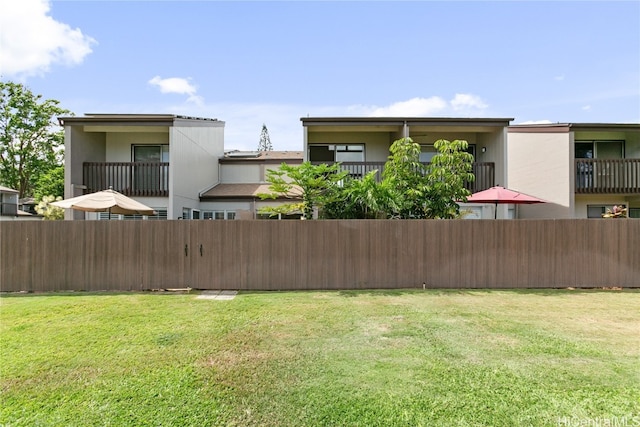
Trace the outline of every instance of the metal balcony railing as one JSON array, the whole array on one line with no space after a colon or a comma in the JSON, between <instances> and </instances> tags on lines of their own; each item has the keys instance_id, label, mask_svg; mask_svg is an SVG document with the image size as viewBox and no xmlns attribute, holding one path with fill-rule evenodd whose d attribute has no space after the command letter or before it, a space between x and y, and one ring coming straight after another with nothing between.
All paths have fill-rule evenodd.
<instances>
[{"instance_id":1,"label":"metal balcony railing","mask_svg":"<svg viewBox=\"0 0 640 427\"><path fill-rule=\"evenodd\" d=\"M84 162L83 167L83 183L87 188L87 192L94 192L110 188L123 194L129 196L167 197L169 193L169 162Z\"/></svg>"},{"instance_id":2,"label":"metal balcony railing","mask_svg":"<svg viewBox=\"0 0 640 427\"><path fill-rule=\"evenodd\" d=\"M575 185L575 193L586 194L640 193L640 159L575 159L575 172L576 176Z\"/></svg>"},{"instance_id":3,"label":"metal balcony railing","mask_svg":"<svg viewBox=\"0 0 640 427\"><path fill-rule=\"evenodd\" d=\"M492 162L474 162L472 171L475 177L475 181L466 183L467 189L473 193L490 188L495 185L495 164ZM340 162L342 170L347 170L352 177L357 178L361 178L373 170L377 170L376 180L380 182L383 170L386 162ZM322 164L320 163L331 164L335 162L316 162L312 161L311 164ZM427 166L430 163L422 163Z\"/></svg>"}]
</instances>

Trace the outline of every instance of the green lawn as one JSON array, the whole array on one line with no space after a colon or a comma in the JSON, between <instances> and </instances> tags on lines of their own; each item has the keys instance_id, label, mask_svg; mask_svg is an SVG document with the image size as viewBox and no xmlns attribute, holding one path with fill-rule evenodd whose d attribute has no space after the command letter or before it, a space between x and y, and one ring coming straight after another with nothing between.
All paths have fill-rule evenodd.
<instances>
[{"instance_id":1,"label":"green lawn","mask_svg":"<svg viewBox=\"0 0 640 427\"><path fill-rule=\"evenodd\" d=\"M640 291L450 291L293 292L241 293L232 301L197 300L194 294L99 294L3 295L0 301L0 426L543 426L606 425L640 426Z\"/></svg>"}]
</instances>

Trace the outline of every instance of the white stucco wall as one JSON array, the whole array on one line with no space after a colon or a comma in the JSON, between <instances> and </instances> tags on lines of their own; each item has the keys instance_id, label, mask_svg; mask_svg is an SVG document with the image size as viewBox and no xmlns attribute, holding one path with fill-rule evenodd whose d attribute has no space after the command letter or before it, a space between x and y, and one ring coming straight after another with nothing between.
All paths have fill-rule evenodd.
<instances>
[{"instance_id":1,"label":"white stucco wall","mask_svg":"<svg viewBox=\"0 0 640 427\"><path fill-rule=\"evenodd\" d=\"M219 166L218 159L224 154L224 128L223 124L216 126L176 126L170 129L170 197L168 209L168 219L176 219L181 216L183 208L200 209L199 193L211 187L219 180Z\"/></svg>"}]
</instances>

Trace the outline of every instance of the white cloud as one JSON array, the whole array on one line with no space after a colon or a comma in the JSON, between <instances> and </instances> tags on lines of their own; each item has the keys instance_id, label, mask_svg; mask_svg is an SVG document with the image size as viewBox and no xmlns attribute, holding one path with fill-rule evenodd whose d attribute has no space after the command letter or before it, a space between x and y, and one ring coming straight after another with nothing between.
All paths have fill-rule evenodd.
<instances>
[{"instance_id":1,"label":"white cloud","mask_svg":"<svg viewBox=\"0 0 640 427\"><path fill-rule=\"evenodd\" d=\"M21 0L19 1L3 1L0 16L0 73L3 77L16 77L21 78L36 75L41 75L49 71L52 65L59 64L70 66L80 64L88 54L92 52L91 46L96 43L94 39L83 34L80 29L73 29L68 25L57 21L49 15L51 3L47 0Z\"/></svg>"},{"instance_id":2,"label":"white cloud","mask_svg":"<svg viewBox=\"0 0 640 427\"><path fill-rule=\"evenodd\" d=\"M459 115L462 113L472 113L477 114L489 107L480 97L472 94L456 94L452 100L448 101L438 96L433 96L428 98L418 97L412 98L408 100L396 102L386 106L370 106L354 105L346 108L352 115L357 116L363 115L373 117L421 117L451 115Z\"/></svg>"},{"instance_id":3,"label":"white cloud","mask_svg":"<svg viewBox=\"0 0 640 427\"><path fill-rule=\"evenodd\" d=\"M563 81L565 79L565 75L559 75L554 77L554 80L559 81Z\"/></svg>"},{"instance_id":4,"label":"white cloud","mask_svg":"<svg viewBox=\"0 0 640 427\"><path fill-rule=\"evenodd\" d=\"M485 109L489 106L483 102L481 98L475 95L469 94L456 94L454 98L450 103L455 111L476 110L481 110Z\"/></svg>"},{"instance_id":5,"label":"white cloud","mask_svg":"<svg viewBox=\"0 0 640 427\"><path fill-rule=\"evenodd\" d=\"M372 111L370 111L368 115L374 117L412 117L429 116L441 112L447 108L447 102L441 98L436 96L428 98L422 98L418 97L403 101L397 102L385 107L372 107Z\"/></svg>"},{"instance_id":6,"label":"white cloud","mask_svg":"<svg viewBox=\"0 0 640 427\"><path fill-rule=\"evenodd\" d=\"M586 105L582 107L583 112L584 111L587 111L591 110L591 105Z\"/></svg>"},{"instance_id":7,"label":"white cloud","mask_svg":"<svg viewBox=\"0 0 640 427\"><path fill-rule=\"evenodd\" d=\"M188 101L192 102L198 105L202 105L204 101L203 98L197 95L197 87L190 82L190 78L183 78L175 77L162 79L160 76L156 76L147 82L150 84L158 87L161 93L171 93L188 95Z\"/></svg>"}]
</instances>

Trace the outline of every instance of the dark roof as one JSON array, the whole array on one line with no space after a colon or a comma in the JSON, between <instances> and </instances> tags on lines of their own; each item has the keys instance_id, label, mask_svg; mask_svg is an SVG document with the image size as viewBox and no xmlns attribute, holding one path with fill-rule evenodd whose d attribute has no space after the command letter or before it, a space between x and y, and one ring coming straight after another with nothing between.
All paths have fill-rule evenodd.
<instances>
[{"instance_id":1,"label":"dark roof","mask_svg":"<svg viewBox=\"0 0 640 427\"><path fill-rule=\"evenodd\" d=\"M292 163L301 163L303 160L303 156L302 151L230 151L225 153L224 157L220 158L220 163L254 162L271 163L279 163L283 162Z\"/></svg>"},{"instance_id":2,"label":"dark roof","mask_svg":"<svg viewBox=\"0 0 640 427\"><path fill-rule=\"evenodd\" d=\"M264 193L270 193L269 189L270 185L265 183L245 183L241 184L219 184L200 195L200 200L217 199L259 199L259 194Z\"/></svg>"}]
</instances>

